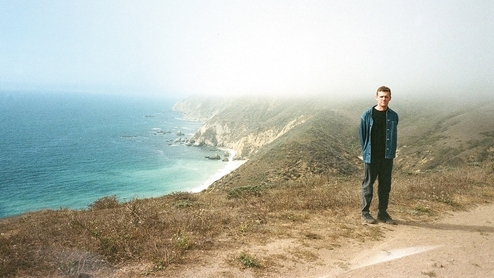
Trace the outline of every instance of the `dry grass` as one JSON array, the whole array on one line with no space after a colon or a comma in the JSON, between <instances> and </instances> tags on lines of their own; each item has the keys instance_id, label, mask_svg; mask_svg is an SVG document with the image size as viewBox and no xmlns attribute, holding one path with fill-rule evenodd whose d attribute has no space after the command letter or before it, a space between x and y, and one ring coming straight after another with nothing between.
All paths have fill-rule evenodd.
<instances>
[{"instance_id":1,"label":"dry grass","mask_svg":"<svg viewBox=\"0 0 494 278\"><path fill-rule=\"evenodd\" d=\"M379 240L383 231L377 226L361 226L359 216L359 199L360 177L315 176L296 180L290 180L277 184L243 186L234 188L226 186L212 188L202 193L175 193L160 198L137 200L119 204L115 197L107 197L97 201L86 210L80 211L63 210L35 212L0 221L0 276L55 276L74 277L87 274L104 276L114 274L116 269L126 269L125 276L152 275L169 276L190 264L196 264L202 261L201 252L229 252L234 256L225 262L237 268L250 268L261 276L291 262L316 260L318 255L303 248L296 248L285 254L256 253L249 248L269 244L273 239L295 241L317 248L338 248L342 242L349 240L360 241ZM472 205L492 201L494 194L494 167L492 163L486 166L417 174L396 174L391 197L390 213L397 218L425 221L439 217L445 211L465 209Z\"/></svg>"}]
</instances>

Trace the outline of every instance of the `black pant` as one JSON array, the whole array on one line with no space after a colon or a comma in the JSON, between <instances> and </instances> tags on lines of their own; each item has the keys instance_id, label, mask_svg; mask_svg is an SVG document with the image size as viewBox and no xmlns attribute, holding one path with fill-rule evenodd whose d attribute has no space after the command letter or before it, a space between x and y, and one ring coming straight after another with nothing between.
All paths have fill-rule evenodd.
<instances>
[{"instance_id":1,"label":"black pant","mask_svg":"<svg viewBox=\"0 0 494 278\"><path fill-rule=\"evenodd\" d=\"M369 213L369 210L371 203L373 195L373 185L377 177L378 179L378 192L379 206L378 204L379 213L385 213L388 207L389 198L389 194L391 190L391 177L393 165L393 159L372 159L370 164L364 162L364 171L365 175L362 184L362 188L361 192L362 196L362 214Z\"/></svg>"}]
</instances>

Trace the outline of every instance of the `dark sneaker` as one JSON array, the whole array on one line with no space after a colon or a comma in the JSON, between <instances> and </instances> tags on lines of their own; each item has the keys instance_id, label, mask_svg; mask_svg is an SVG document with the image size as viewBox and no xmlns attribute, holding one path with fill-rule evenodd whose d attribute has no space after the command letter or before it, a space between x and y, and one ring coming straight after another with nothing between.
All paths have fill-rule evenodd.
<instances>
[{"instance_id":1,"label":"dark sneaker","mask_svg":"<svg viewBox=\"0 0 494 278\"><path fill-rule=\"evenodd\" d=\"M387 212L383 213L378 213L377 219L385 223L393 225L397 225L397 224L390 216Z\"/></svg>"},{"instance_id":2,"label":"dark sneaker","mask_svg":"<svg viewBox=\"0 0 494 278\"><path fill-rule=\"evenodd\" d=\"M376 222L376 220L368 213L364 214L362 214L362 220L364 224L375 224Z\"/></svg>"}]
</instances>

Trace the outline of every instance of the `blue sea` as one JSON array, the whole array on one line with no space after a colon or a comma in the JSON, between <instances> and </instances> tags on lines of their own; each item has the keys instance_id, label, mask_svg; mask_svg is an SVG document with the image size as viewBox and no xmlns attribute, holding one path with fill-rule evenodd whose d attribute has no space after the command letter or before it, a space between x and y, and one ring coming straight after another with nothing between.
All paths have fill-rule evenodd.
<instances>
[{"instance_id":1,"label":"blue sea","mask_svg":"<svg viewBox=\"0 0 494 278\"><path fill-rule=\"evenodd\" d=\"M0 92L0 218L12 216L35 210L68 208L82 210L99 198L114 195L121 201L128 201L134 198L156 197L178 191L198 191L231 169L225 168L225 162L208 160L204 157L211 154L211 150L197 147L190 147L175 142L180 131L188 139L203 123L180 119L182 115L170 109L178 99L77 93L11 92Z\"/></svg>"}]
</instances>

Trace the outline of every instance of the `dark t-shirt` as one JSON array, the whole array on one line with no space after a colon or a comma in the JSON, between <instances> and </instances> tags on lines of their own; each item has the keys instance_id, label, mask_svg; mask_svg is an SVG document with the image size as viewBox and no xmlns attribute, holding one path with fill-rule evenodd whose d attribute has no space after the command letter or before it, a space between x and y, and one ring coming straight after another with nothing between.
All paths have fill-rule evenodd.
<instances>
[{"instance_id":1,"label":"dark t-shirt","mask_svg":"<svg viewBox=\"0 0 494 278\"><path fill-rule=\"evenodd\" d=\"M385 153L386 131L386 111L379 111L374 108L372 112L373 124L371 132L371 158L385 158Z\"/></svg>"}]
</instances>

